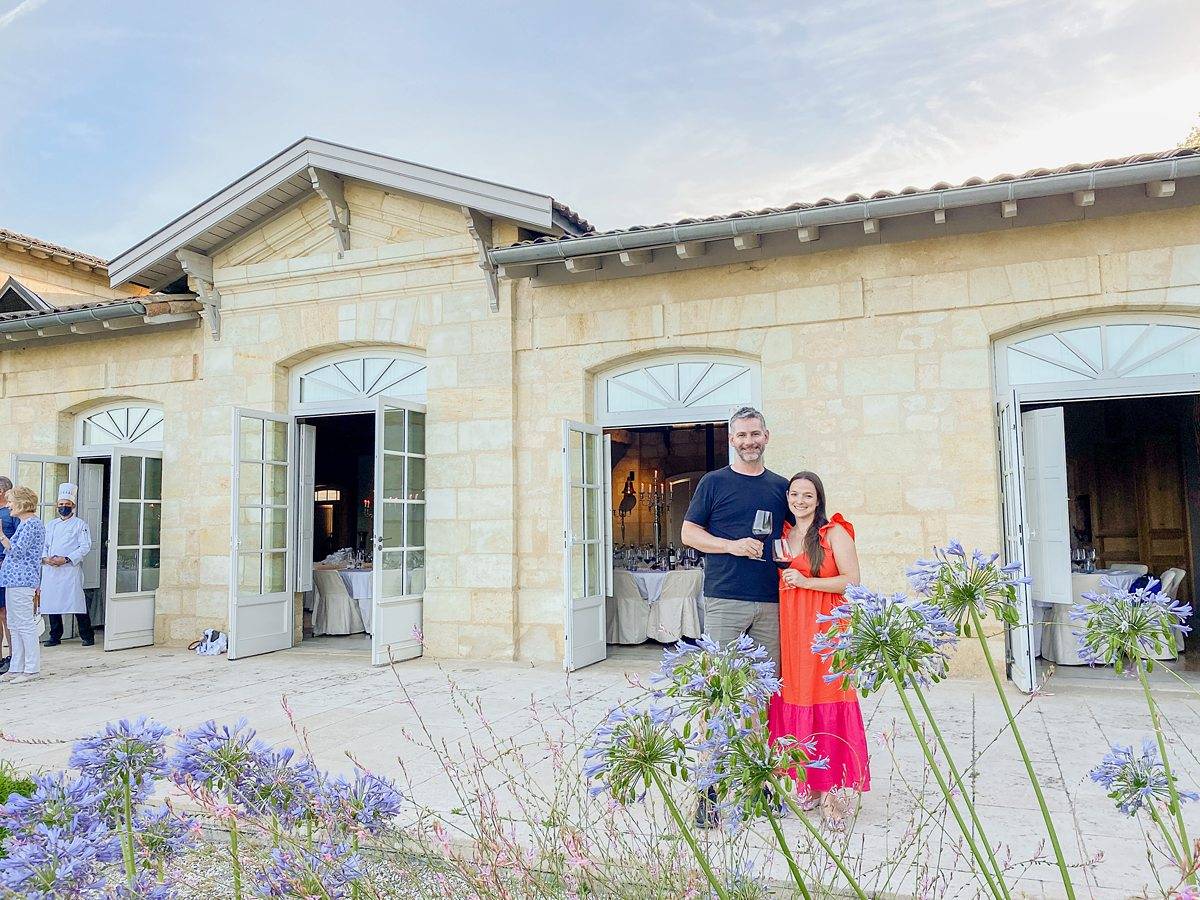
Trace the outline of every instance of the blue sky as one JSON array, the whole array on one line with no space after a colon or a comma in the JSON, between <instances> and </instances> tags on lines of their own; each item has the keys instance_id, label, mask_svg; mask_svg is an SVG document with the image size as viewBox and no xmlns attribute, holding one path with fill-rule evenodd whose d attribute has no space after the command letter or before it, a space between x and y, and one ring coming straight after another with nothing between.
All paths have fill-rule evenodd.
<instances>
[{"instance_id":1,"label":"blue sky","mask_svg":"<svg viewBox=\"0 0 1200 900\"><path fill-rule=\"evenodd\" d=\"M885 3L545 2L236 2L0 0L0 225L105 256L118 253L305 133L555 195L604 228L936 182L1160 149L1179 143L1200 114L1200 3L1190 0L1093 0Z\"/></svg>"}]
</instances>

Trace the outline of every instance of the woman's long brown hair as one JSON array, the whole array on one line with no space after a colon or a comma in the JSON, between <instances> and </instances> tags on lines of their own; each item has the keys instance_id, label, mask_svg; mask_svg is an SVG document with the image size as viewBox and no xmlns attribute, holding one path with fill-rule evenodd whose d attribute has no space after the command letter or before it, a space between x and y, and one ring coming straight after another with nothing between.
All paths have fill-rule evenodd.
<instances>
[{"instance_id":1,"label":"woman's long brown hair","mask_svg":"<svg viewBox=\"0 0 1200 900\"><path fill-rule=\"evenodd\" d=\"M793 484L800 480L810 481L816 489L817 502L813 520L804 537L803 545L805 554L809 560L812 577L817 577L824 560L824 552L820 542L820 528L827 524L825 489L819 476L809 471L801 471L792 476L788 485L789 493Z\"/></svg>"}]
</instances>

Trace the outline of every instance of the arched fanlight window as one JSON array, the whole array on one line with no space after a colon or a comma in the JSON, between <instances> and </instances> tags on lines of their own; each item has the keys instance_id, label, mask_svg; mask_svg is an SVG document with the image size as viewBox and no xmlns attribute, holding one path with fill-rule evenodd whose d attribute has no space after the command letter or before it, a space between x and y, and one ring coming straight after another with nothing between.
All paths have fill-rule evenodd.
<instances>
[{"instance_id":1,"label":"arched fanlight window","mask_svg":"<svg viewBox=\"0 0 1200 900\"><path fill-rule=\"evenodd\" d=\"M1091 392L1109 387L1117 389L1141 379L1187 379L1200 377L1200 328L1192 321L1178 317L1113 315L1079 320L1016 335L999 343L996 349L997 386L1002 392L1012 388L1056 385Z\"/></svg>"},{"instance_id":2,"label":"arched fanlight window","mask_svg":"<svg viewBox=\"0 0 1200 900\"><path fill-rule=\"evenodd\" d=\"M124 445L143 446L160 446L164 439L164 414L160 408L144 405L113 405L83 415L79 422L77 437L80 448Z\"/></svg>"},{"instance_id":3,"label":"arched fanlight window","mask_svg":"<svg viewBox=\"0 0 1200 900\"><path fill-rule=\"evenodd\" d=\"M380 395L422 402L426 399L426 365L423 359L409 354L383 351L338 354L313 361L294 371L292 382L292 406L296 410L373 408L374 398Z\"/></svg>"},{"instance_id":4,"label":"arched fanlight window","mask_svg":"<svg viewBox=\"0 0 1200 900\"><path fill-rule=\"evenodd\" d=\"M646 360L605 373L596 378L596 405L597 423L604 425L634 425L722 420L738 407L744 405L758 405L761 392L758 363L734 357L694 355L675 355Z\"/></svg>"}]
</instances>

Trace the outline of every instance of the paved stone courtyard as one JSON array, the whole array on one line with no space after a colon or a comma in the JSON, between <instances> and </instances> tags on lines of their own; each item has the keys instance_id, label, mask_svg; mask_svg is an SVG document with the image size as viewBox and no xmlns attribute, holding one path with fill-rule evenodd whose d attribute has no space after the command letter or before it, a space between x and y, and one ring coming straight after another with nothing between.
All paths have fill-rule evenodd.
<instances>
[{"instance_id":1,"label":"paved stone courtyard","mask_svg":"<svg viewBox=\"0 0 1200 900\"><path fill-rule=\"evenodd\" d=\"M446 812L458 802L439 758L418 745L431 741L449 755L468 752L469 740L488 728L501 737L536 735L539 728L567 736L588 731L617 700L638 693L631 681L655 667L658 652L648 647L621 650L605 662L568 676L555 668L501 663L410 661L390 669L369 667L363 642L347 638L307 641L299 648L231 663L182 651L152 648L105 654L72 641L44 653L44 679L25 686L0 685L0 756L27 770L62 766L70 752L68 742L115 718L147 714L180 729L208 719L231 721L245 716L269 742L297 743L282 701L284 697L320 766L349 770L348 754L368 768L403 779L417 802ZM1158 896L1138 824L1119 816L1086 774L1112 741L1137 745L1150 726L1137 686L1102 671L1060 671L1031 702L1014 692L1022 726L1052 806L1060 818L1069 861L1079 865L1079 897ZM919 751L893 695L864 702L872 753L873 787L843 845L884 891L920 896L973 896L956 874L950 835L892 867L886 861L917 841L910 826L915 793L934 804L936 787L922 784ZM931 696L961 764L972 754L982 755L974 781L981 814L991 836L1007 845L1014 862L1035 856L1042 841L1041 820L1011 740L1005 735L990 683L961 679L937 685ZM1200 699L1168 675L1161 675L1162 703L1178 734L1200 736ZM1053 865L1035 862L1019 881L1028 897L1060 897ZM1188 785L1200 783L1196 749L1176 740L1174 755ZM548 754L534 755L532 769L536 778L554 778ZM1200 833L1200 817L1192 807L1188 824Z\"/></svg>"}]
</instances>

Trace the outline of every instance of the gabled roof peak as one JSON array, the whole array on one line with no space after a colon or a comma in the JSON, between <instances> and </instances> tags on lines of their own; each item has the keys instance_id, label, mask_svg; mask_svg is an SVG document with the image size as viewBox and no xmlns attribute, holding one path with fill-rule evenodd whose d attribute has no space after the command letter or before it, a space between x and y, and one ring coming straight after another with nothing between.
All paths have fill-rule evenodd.
<instances>
[{"instance_id":1,"label":"gabled roof peak","mask_svg":"<svg viewBox=\"0 0 1200 900\"><path fill-rule=\"evenodd\" d=\"M341 179L347 178L376 185L386 190L418 196L474 210L490 218L506 220L545 233L588 231L589 223L548 196L311 137L303 137L119 255L110 264L110 281L114 285L129 281L155 290L175 281L184 274L176 255L181 249L208 256L249 229L317 192L332 204L336 223L338 204L345 205L340 190Z\"/></svg>"}]
</instances>

